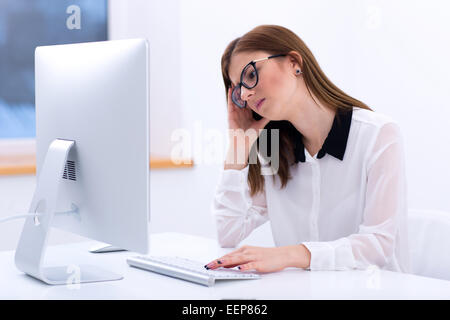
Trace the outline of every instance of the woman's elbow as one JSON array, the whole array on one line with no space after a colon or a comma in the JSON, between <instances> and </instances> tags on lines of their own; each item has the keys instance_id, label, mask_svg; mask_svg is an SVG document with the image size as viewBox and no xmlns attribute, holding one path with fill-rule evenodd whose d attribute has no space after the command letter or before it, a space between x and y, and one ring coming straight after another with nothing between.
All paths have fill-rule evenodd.
<instances>
[{"instance_id":1,"label":"woman's elbow","mask_svg":"<svg viewBox=\"0 0 450 320\"><path fill-rule=\"evenodd\" d=\"M216 219L217 241L221 248L230 248L235 247L239 244L240 240L240 228L236 225L236 221L232 222L233 221L225 221L220 218Z\"/></svg>"}]
</instances>

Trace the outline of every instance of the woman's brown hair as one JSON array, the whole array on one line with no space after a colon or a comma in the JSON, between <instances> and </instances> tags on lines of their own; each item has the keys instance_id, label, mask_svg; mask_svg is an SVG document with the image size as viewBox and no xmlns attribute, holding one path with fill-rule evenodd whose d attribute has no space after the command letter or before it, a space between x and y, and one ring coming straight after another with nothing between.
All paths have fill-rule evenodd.
<instances>
[{"instance_id":1,"label":"woman's brown hair","mask_svg":"<svg viewBox=\"0 0 450 320\"><path fill-rule=\"evenodd\" d=\"M229 73L229 67L232 55L244 52L264 51L270 54L288 54L294 50L302 57L302 61L297 61L301 68L306 86L312 98L316 97L324 105L336 111L342 110L347 111L355 106L365 109L371 110L366 104L348 95L334 85L326 76L306 44L294 33L288 29L277 25L262 25L255 28L244 35L232 41L227 47L222 55L221 64L226 96L231 84ZM270 135L270 129L279 129L279 166L278 173L281 183L281 188L284 188L291 177L289 168L292 164L291 160L293 156L295 146L294 133L295 128L289 121L270 121L265 128L269 130L268 138ZM249 163L248 180L251 196L264 191L264 179L261 173L261 165L258 158L256 164ZM257 147L259 138L254 144L252 149ZM267 153L270 157L270 144Z\"/></svg>"}]
</instances>

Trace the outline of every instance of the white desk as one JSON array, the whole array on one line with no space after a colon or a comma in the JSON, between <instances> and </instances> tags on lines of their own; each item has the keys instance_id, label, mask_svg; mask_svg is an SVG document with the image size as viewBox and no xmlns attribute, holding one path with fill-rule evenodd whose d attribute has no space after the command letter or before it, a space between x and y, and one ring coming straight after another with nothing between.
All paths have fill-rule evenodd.
<instances>
[{"instance_id":1,"label":"white desk","mask_svg":"<svg viewBox=\"0 0 450 320\"><path fill-rule=\"evenodd\" d=\"M67 286L49 286L20 272L14 265L14 251L0 252L0 299L185 299L189 300L204 299L450 299L450 281L441 280L380 270L364 271L326 271L314 272L290 268L277 273L263 274L262 278L257 280L227 281L217 281L213 287L207 287L130 267L126 264L126 257L138 255L131 252L92 254L87 251L94 242L81 242L67 245L51 246L47 251L46 260L54 265L73 264L95 264L124 275L124 280ZM205 264L231 250L219 248L215 240L206 238L175 233L163 233L151 235L151 255L176 255L205 262Z\"/></svg>"}]
</instances>

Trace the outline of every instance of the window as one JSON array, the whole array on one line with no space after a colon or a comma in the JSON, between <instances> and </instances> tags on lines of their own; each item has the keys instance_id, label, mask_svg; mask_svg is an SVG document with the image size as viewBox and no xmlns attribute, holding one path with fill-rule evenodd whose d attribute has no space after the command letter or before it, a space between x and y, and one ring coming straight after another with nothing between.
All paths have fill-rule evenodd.
<instances>
[{"instance_id":1,"label":"window","mask_svg":"<svg viewBox=\"0 0 450 320\"><path fill-rule=\"evenodd\" d=\"M15 162L19 167L29 167L34 160L34 139L36 134L35 121L34 90L34 50L38 46L107 40L107 0L60 0L56 1L40 0L1 0L0 5L0 149L0 175L3 167L14 167Z\"/></svg>"}]
</instances>

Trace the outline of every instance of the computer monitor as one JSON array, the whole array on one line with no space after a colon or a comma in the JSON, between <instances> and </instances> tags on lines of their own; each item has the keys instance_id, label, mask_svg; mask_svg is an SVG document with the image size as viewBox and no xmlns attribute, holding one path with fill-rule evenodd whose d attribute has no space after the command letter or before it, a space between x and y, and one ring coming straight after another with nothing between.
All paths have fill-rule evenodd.
<instances>
[{"instance_id":1,"label":"computer monitor","mask_svg":"<svg viewBox=\"0 0 450 320\"><path fill-rule=\"evenodd\" d=\"M35 52L36 151L37 179L36 189L29 212L37 215L26 220L15 255L16 266L24 272L49 284L65 284L68 277L67 267L45 267L43 261L48 235L51 228L57 228L132 251L147 254L149 247L149 107L148 44L143 38L126 40L108 41L38 47ZM121 279L122 276L96 267L80 265L80 282L89 282Z\"/></svg>"}]
</instances>

